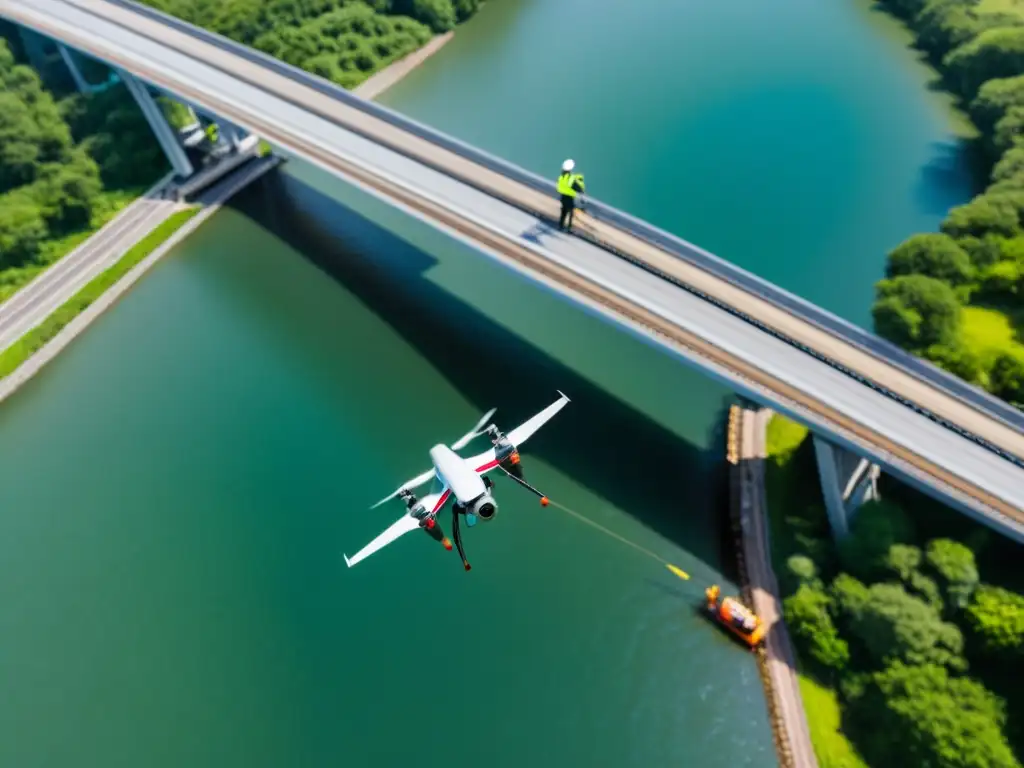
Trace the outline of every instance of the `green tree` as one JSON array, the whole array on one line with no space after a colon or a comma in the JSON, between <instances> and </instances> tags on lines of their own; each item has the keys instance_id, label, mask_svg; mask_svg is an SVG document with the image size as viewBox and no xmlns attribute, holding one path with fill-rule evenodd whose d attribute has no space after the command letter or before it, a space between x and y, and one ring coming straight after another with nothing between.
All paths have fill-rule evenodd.
<instances>
[{"instance_id":1,"label":"green tree","mask_svg":"<svg viewBox=\"0 0 1024 768\"><path fill-rule=\"evenodd\" d=\"M877 300L872 310L876 332L893 342L912 349L921 349L934 344L946 344L954 340L959 332L961 317L961 307L956 295L949 285L933 278L922 275L905 275L890 279L883 280L876 284Z\"/></svg>"},{"instance_id":2,"label":"green tree","mask_svg":"<svg viewBox=\"0 0 1024 768\"><path fill-rule=\"evenodd\" d=\"M943 602L938 585L931 579L921 572L920 567L924 559L921 550L915 546L900 544L895 544L890 547L886 560L886 566L889 572L898 577L909 594L919 598L935 610L942 610Z\"/></svg>"},{"instance_id":3,"label":"green tree","mask_svg":"<svg viewBox=\"0 0 1024 768\"><path fill-rule=\"evenodd\" d=\"M0 86L0 150L0 193L35 181L42 165L65 162L68 158L72 145L70 133L50 93L44 89L37 74L26 66L14 64L5 41L0 38Z\"/></svg>"},{"instance_id":4,"label":"green tree","mask_svg":"<svg viewBox=\"0 0 1024 768\"><path fill-rule=\"evenodd\" d=\"M847 643L840 637L830 614L831 600L828 594L805 583L800 586L796 593L785 600L783 606L786 623L800 649L818 665L824 669L842 671L849 662L849 651Z\"/></svg>"},{"instance_id":5,"label":"green tree","mask_svg":"<svg viewBox=\"0 0 1024 768\"><path fill-rule=\"evenodd\" d=\"M936 610L920 599L909 594L898 584L880 583L867 587L868 596L865 602L846 616L850 631L864 650L872 666L878 668L898 660L916 664L941 664L958 671L967 668L963 656L963 638L957 626L942 621Z\"/></svg>"},{"instance_id":6,"label":"green tree","mask_svg":"<svg viewBox=\"0 0 1024 768\"><path fill-rule=\"evenodd\" d=\"M983 134L990 136L994 133L996 123L1014 106L1024 107L1024 74L1011 77L992 79L984 83L969 107L971 119Z\"/></svg>"},{"instance_id":7,"label":"green tree","mask_svg":"<svg viewBox=\"0 0 1024 768\"><path fill-rule=\"evenodd\" d=\"M994 362L990 375L990 385L992 393L1008 402L1024 406L1024 360L1017 354L1007 352L1001 354Z\"/></svg>"},{"instance_id":8,"label":"green tree","mask_svg":"<svg viewBox=\"0 0 1024 768\"><path fill-rule=\"evenodd\" d=\"M906 275L920 274L935 278L953 285L963 285L972 279L972 269L969 256L949 235L942 233L930 233L911 236L889 254L886 275L890 278Z\"/></svg>"},{"instance_id":9,"label":"green tree","mask_svg":"<svg viewBox=\"0 0 1024 768\"><path fill-rule=\"evenodd\" d=\"M453 5L456 15L457 21L461 23L476 13L480 5L480 0L454 0Z\"/></svg>"},{"instance_id":10,"label":"green tree","mask_svg":"<svg viewBox=\"0 0 1024 768\"><path fill-rule=\"evenodd\" d=\"M965 608L979 582L979 575L973 552L961 543L948 539L936 539L928 543L925 555L925 560L937 577L945 598L947 608L952 612Z\"/></svg>"},{"instance_id":11,"label":"green tree","mask_svg":"<svg viewBox=\"0 0 1024 768\"><path fill-rule=\"evenodd\" d=\"M981 382L984 369L982 360L976 350L958 339L948 343L932 345L924 350L924 357L939 367L968 382L977 384Z\"/></svg>"},{"instance_id":12,"label":"green tree","mask_svg":"<svg viewBox=\"0 0 1024 768\"><path fill-rule=\"evenodd\" d=\"M813 586L818 581L818 570L816 565L810 558L803 555L792 555L787 560L787 569L799 584L805 584Z\"/></svg>"},{"instance_id":13,"label":"green tree","mask_svg":"<svg viewBox=\"0 0 1024 768\"><path fill-rule=\"evenodd\" d=\"M456 12L452 4L452 0L395 0L393 6L396 13L407 15L425 24L438 33L446 32L455 26L456 18Z\"/></svg>"},{"instance_id":14,"label":"green tree","mask_svg":"<svg viewBox=\"0 0 1024 768\"><path fill-rule=\"evenodd\" d=\"M1006 239L993 234L988 234L983 237L968 236L962 237L957 241L960 246L968 255L975 270L982 269L1000 260L1001 256L1000 245Z\"/></svg>"},{"instance_id":15,"label":"green tree","mask_svg":"<svg viewBox=\"0 0 1024 768\"><path fill-rule=\"evenodd\" d=\"M63 101L61 107L73 134L99 166L101 179L108 188L127 188L147 186L171 169L143 114L134 99L121 83L104 91L88 97L76 96Z\"/></svg>"},{"instance_id":16,"label":"green tree","mask_svg":"<svg viewBox=\"0 0 1024 768\"><path fill-rule=\"evenodd\" d=\"M902 508L884 500L873 500L862 505L853 519L849 534L840 544L840 558L847 572L864 580L872 580L885 576L889 571L890 549L896 544L912 544L915 538L914 528L910 519Z\"/></svg>"},{"instance_id":17,"label":"green tree","mask_svg":"<svg viewBox=\"0 0 1024 768\"><path fill-rule=\"evenodd\" d=\"M892 13L905 19L912 19L922 11L926 4L927 0L884 0L884 4Z\"/></svg>"},{"instance_id":18,"label":"green tree","mask_svg":"<svg viewBox=\"0 0 1024 768\"><path fill-rule=\"evenodd\" d=\"M981 651L997 661L1024 661L1024 596L1000 587L982 584L976 589L965 611L966 622L971 636L979 641Z\"/></svg>"},{"instance_id":19,"label":"green tree","mask_svg":"<svg viewBox=\"0 0 1024 768\"><path fill-rule=\"evenodd\" d=\"M918 34L918 46L929 54L933 61L940 62L943 56L955 48L969 41L985 30L1000 27L1016 26L1021 24L1021 19L1017 15L1002 13L978 13L976 0L931 0L916 17L913 24Z\"/></svg>"},{"instance_id":20,"label":"green tree","mask_svg":"<svg viewBox=\"0 0 1024 768\"><path fill-rule=\"evenodd\" d=\"M995 126L992 138L992 146L996 153L1001 156L1016 146L1024 129L1024 107L1014 106L1009 108L1006 112L998 121Z\"/></svg>"},{"instance_id":21,"label":"green tree","mask_svg":"<svg viewBox=\"0 0 1024 768\"><path fill-rule=\"evenodd\" d=\"M998 238L998 260L1013 261L1024 265L1024 236L1018 236L1013 238Z\"/></svg>"},{"instance_id":22,"label":"green tree","mask_svg":"<svg viewBox=\"0 0 1024 768\"><path fill-rule=\"evenodd\" d=\"M1012 193L995 195L990 194L977 197L969 203L952 208L941 226L943 232L955 238L968 236L983 237L989 233L1011 237L1019 233L1019 214Z\"/></svg>"},{"instance_id":23,"label":"green tree","mask_svg":"<svg viewBox=\"0 0 1024 768\"><path fill-rule=\"evenodd\" d=\"M866 585L847 573L840 573L833 581L829 589L837 614L844 621L844 631L849 629L848 622L854 617L860 615L870 598L870 594Z\"/></svg>"},{"instance_id":24,"label":"green tree","mask_svg":"<svg viewBox=\"0 0 1024 768\"><path fill-rule=\"evenodd\" d=\"M881 766L930 766L934 768L1020 768L1002 730L1006 724L1006 714L1002 702L979 683L968 678L952 677L942 665L909 666L895 662L891 667L874 675L864 694L851 703L851 714L859 737L857 743L869 764Z\"/></svg>"},{"instance_id":25,"label":"green tree","mask_svg":"<svg viewBox=\"0 0 1024 768\"><path fill-rule=\"evenodd\" d=\"M914 572L918 570L923 560L921 549L913 545L895 544L890 547L886 556L886 567L902 581L907 581Z\"/></svg>"},{"instance_id":26,"label":"green tree","mask_svg":"<svg viewBox=\"0 0 1024 768\"><path fill-rule=\"evenodd\" d=\"M40 244L48 237L48 229L39 207L33 200L19 191L0 196L0 269L23 265L37 255Z\"/></svg>"},{"instance_id":27,"label":"green tree","mask_svg":"<svg viewBox=\"0 0 1024 768\"><path fill-rule=\"evenodd\" d=\"M984 269L980 276L981 293L988 299L998 301L1014 300L1018 295L1022 278L1021 264L1015 261L1001 261Z\"/></svg>"},{"instance_id":28,"label":"green tree","mask_svg":"<svg viewBox=\"0 0 1024 768\"><path fill-rule=\"evenodd\" d=\"M945 58L944 63L951 78L962 94L969 98L975 96L982 84L991 79L1011 77L1024 72L1024 27L1003 27L985 30L972 39L955 49Z\"/></svg>"},{"instance_id":29,"label":"green tree","mask_svg":"<svg viewBox=\"0 0 1024 768\"><path fill-rule=\"evenodd\" d=\"M1024 177L1024 147L1016 146L1007 150L993 168L991 175L991 181L995 183L1014 180ZM1019 112L1021 117L1024 118L1024 108L1015 108L1015 112Z\"/></svg>"}]
</instances>

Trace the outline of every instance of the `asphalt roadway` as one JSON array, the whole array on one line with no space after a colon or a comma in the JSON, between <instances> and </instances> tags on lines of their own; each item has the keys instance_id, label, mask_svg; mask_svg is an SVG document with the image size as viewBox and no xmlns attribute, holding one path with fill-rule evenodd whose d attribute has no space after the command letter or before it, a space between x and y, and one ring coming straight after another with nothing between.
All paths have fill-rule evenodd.
<instances>
[{"instance_id":1,"label":"asphalt roadway","mask_svg":"<svg viewBox=\"0 0 1024 768\"><path fill-rule=\"evenodd\" d=\"M50 267L0 305L0 351L4 350L42 322L51 314L92 280L122 257L134 244L167 218L179 207L174 201L161 199L154 195L147 195L133 202L84 243Z\"/></svg>"},{"instance_id":2,"label":"asphalt roadway","mask_svg":"<svg viewBox=\"0 0 1024 768\"><path fill-rule=\"evenodd\" d=\"M879 462L887 471L923 488L1019 540L1024 540L1024 467L904 403L909 401L1010 455L1024 457L1022 430L953 396L895 364L865 350L620 228L584 217L583 229L627 258L551 227L558 203L542 193L279 72L115 2L104 0L0 0L0 13L179 94L451 234L494 259L664 348L751 398L810 425L816 432ZM836 364L896 394L894 398L839 369Z\"/></svg>"}]
</instances>

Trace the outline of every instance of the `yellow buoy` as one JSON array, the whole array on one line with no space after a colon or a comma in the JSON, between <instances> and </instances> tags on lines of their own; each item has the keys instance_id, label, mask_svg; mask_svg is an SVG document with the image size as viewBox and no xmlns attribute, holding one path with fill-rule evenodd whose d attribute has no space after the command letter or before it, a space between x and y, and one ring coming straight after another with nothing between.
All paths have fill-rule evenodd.
<instances>
[{"instance_id":1,"label":"yellow buoy","mask_svg":"<svg viewBox=\"0 0 1024 768\"><path fill-rule=\"evenodd\" d=\"M666 563L666 567L674 574L680 578L684 580L689 580L690 577L688 573L677 567L673 565Z\"/></svg>"}]
</instances>

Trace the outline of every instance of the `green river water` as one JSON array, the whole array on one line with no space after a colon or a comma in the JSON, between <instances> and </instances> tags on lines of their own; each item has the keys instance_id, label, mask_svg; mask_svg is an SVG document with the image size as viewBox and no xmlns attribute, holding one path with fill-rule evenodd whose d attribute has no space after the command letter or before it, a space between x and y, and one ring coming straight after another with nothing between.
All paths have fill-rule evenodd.
<instances>
[{"instance_id":1,"label":"green river water","mask_svg":"<svg viewBox=\"0 0 1024 768\"><path fill-rule=\"evenodd\" d=\"M483 766L771 766L776 764L761 683L752 657L693 610L709 580L736 589L726 525L722 417L731 395L696 372L305 164L293 163L243 193L206 224L0 411L0 765L15 767ZM594 193L864 325L885 252L910 232L934 228L947 209L972 191L947 102L926 88L932 74L915 60L899 27L855 0L660 4L650 0L494 0L443 50L381 101L543 174L575 156ZM400 514L398 503L369 512L367 506L427 466L429 446L459 436L490 406L505 429L552 401L559 388L574 402L523 451L527 477L543 491L691 572L689 583L497 478L500 516L466 533L473 573L416 533L349 571L342 561Z\"/></svg>"}]
</instances>

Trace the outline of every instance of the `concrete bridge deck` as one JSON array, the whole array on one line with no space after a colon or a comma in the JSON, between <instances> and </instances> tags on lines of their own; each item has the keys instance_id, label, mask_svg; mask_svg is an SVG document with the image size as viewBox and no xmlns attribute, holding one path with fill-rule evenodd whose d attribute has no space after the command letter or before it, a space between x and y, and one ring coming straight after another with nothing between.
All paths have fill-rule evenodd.
<instances>
[{"instance_id":1,"label":"concrete bridge deck","mask_svg":"<svg viewBox=\"0 0 1024 768\"><path fill-rule=\"evenodd\" d=\"M1024 540L1024 423L1021 414L892 349L864 332L842 328L792 296L788 306L777 288L743 277L730 276L692 245L689 259L652 228L597 203L582 229L589 240L562 234L550 225L559 207L550 189L527 174L416 127L325 82L218 37L121 0L0 0L0 14L132 73L147 82L218 114L444 231L589 310L603 314L647 340L663 346L744 395L811 426L819 434L884 466L887 471L941 498L1019 540Z\"/></svg>"}]
</instances>

